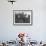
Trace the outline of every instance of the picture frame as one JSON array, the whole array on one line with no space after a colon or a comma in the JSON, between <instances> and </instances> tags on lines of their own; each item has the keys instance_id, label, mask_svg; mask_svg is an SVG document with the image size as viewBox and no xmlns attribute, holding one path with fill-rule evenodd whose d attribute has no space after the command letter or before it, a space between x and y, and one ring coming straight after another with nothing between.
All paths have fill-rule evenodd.
<instances>
[{"instance_id":1,"label":"picture frame","mask_svg":"<svg viewBox=\"0 0 46 46\"><path fill-rule=\"evenodd\" d=\"M13 10L13 25L32 25L33 21L32 22L33 18L33 14L32 10Z\"/></svg>"}]
</instances>

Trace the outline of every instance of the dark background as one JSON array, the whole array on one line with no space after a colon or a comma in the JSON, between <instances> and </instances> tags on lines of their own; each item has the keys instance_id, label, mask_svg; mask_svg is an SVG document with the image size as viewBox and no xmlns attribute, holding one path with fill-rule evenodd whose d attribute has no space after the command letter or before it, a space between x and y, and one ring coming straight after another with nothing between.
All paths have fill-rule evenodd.
<instances>
[{"instance_id":1,"label":"dark background","mask_svg":"<svg viewBox=\"0 0 46 46\"><path fill-rule=\"evenodd\" d=\"M26 15L28 14L24 14L24 11L23 13L19 13L15 14L15 23L30 23L30 16L29 14L27 18Z\"/></svg>"}]
</instances>

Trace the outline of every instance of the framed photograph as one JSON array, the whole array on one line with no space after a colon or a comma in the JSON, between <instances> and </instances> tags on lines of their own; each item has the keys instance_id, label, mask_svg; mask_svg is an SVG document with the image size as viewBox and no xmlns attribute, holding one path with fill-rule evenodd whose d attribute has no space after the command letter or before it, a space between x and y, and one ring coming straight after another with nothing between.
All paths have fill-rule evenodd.
<instances>
[{"instance_id":1,"label":"framed photograph","mask_svg":"<svg viewBox=\"0 0 46 46\"><path fill-rule=\"evenodd\" d=\"M13 24L16 25L28 25L28 24L32 25L32 10L13 10Z\"/></svg>"}]
</instances>

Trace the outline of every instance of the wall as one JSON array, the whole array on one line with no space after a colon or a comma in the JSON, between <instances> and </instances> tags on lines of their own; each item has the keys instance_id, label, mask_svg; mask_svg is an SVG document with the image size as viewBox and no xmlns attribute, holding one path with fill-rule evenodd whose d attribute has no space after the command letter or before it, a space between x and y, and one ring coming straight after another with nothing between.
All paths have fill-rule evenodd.
<instances>
[{"instance_id":1,"label":"wall","mask_svg":"<svg viewBox=\"0 0 46 46\"><path fill-rule=\"evenodd\" d=\"M34 40L38 40L36 41L44 40L42 41L46 40L46 1L44 0L17 0L16 4L15 2L13 6L10 2L9 2L6 0L0 0L0 40L12 40L10 39L14 40L15 40L15 39L17 36L18 32L25 32L30 34L32 39ZM18 9L22 10L20 9L26 9L33 10L33 25L31 26L14 26L13 23L13 10L17 10L15 9L20 10Z\"/></svg>"}]
</instances>

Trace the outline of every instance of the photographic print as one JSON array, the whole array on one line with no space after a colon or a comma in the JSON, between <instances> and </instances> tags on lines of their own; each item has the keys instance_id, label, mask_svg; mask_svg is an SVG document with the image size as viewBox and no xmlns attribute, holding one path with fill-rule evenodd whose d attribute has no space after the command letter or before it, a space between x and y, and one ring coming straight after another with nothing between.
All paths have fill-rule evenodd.
<instances>
[{"instance_id":1,"label":"photographic print","mask_svg":"<svg viewBox=\"0 0 46 46\"><path fill-rule=\"evenodd\" d=\"M13 24L32 24L32 19L31 21L32 17L31 19L32 15L32 10L13 10Z\"/></svg>"}]
</instances>

